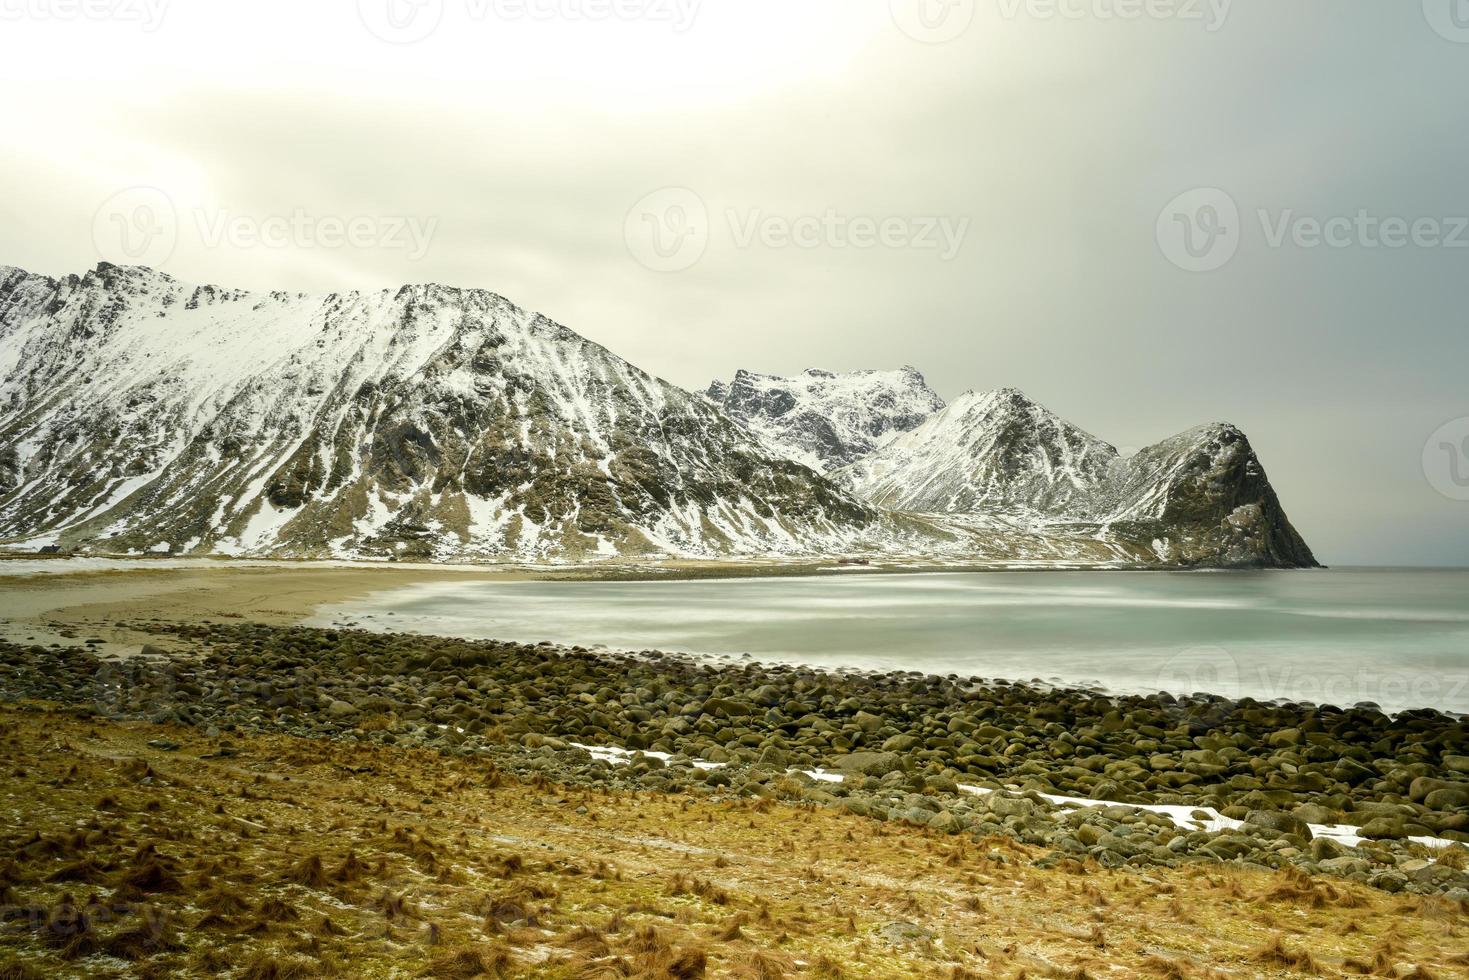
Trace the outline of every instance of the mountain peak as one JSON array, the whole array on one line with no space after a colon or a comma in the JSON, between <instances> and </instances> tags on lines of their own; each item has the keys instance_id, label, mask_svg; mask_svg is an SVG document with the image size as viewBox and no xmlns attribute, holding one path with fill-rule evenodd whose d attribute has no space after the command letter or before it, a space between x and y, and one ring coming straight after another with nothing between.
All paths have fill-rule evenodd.
<instances>
[{"instance_id":1,"label":"mountain peak","mask_svg":"<svg viewBox=\"0 0 1469 980\"><path fill-rule=\"evenodd\" d=\"M794 377L761 374L739 369L731 382L714 381L705 392L706 396L721 406L732 418L775 450L820 472L845 465L869 452L891 435L912 429L944 404L941 398L928 387L919 373L907 367L896 370L864 370L842 373L811 367Z\"/></svg>"},{"instance_id":2,"label":"mountain peak","mask_svg":"<svg viewBox=\"0 0 1469 980\"><path fill-rule=\"evenodd\" d=\"M1228 422L1198 426L1157 443L1124 460L1113 447L1039 406L1014 387L981 393L968 392L913 431L900 436L834 476L861 496L880 506L906 511L962 515L983 520L1001 518L1030 526L1058 524L1072 528L1093 525L1097 540L1130 540L1134 548L1150 549L1160 560L1181 564L1311 566L1316 561L1287 519L1244 433Z\"/></svg>"},{"instance_id":3,"label":"mountain peak","mask_svg":"<svg viewBox=\"0 0 1469 980\"><path fill-rule=\"evenodd\" d=\"M462 560L660 553L695 555L841 552L878 517L871 508L767 448L721 413L542 316L521 310L493 293L431 284L330 296L245 292L179 283L148 268L105 264L60 283L16 276L0 283L0 539L57 541L67 547L108 552Z\"/></svg>"}]
</instances>

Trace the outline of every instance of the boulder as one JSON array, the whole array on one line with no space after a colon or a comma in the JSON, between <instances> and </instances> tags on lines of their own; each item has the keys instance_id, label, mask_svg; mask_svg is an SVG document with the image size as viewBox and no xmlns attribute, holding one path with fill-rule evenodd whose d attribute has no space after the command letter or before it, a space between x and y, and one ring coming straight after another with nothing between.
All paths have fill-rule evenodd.
<instances>
[{"instance_id":1,"label":"boulder","mask_svg":"<svg viewBox=\"0 0 1469 980\"><path fill-rule=\"evenodd\" d=\"M1437 811L1446 811L1469 807L1469 787L1463 786L1450 786L1431 791L1423 798L1422 803L1427 809Z\"/></svg>"},{"instance_id":2,"label":"boulder","mask_svg":"<svg viewBox=\"0 0 1469 980\"><path fill-rule=\"evenodd\" d=\"M1406 827L1406 821L1399 817L1384 817L1375 817L1360 829L1360 834L1363 838L1378 840L1398 840L1409 836Z\"/></svg>"},{"instance_id":3,"label":"boulder","mask_svg":"<svg viewBox=\"0 0 1469 980\"><path fill-rule=\"evenodd\" d=\"M889 737L881 746L882 750L888 752L905 752L922 745L921 740L910 734L900 734Z\"/></svg>"},{"instance_id":4,"label":"boulder","mask_svg":"<svg viewBox=\"0 0 1469 980\"><path fill-rule=\"evenodd\" d=\"M341 720L353 717L358 714L358 709L350 703L342 700L333 700L328 705L326 709L326 713L329 718Z\"/></svg>"},{"instance_id":5,"label":"boulder","mask_svg":"<svg viewBox=\"0 0 1469 980\"><path fill-rule=\"evenodd\" d=\"M1267 828L1281 833L1295 836L1308 840L1312 839L1312 833L1306 821L1292 813L1273 811L1251 810L1244 819L1244 824Z\"/></svg>"},{"instance_id":6,"label":"boulder","mask_svg":"<svg viewBox=\"0 0 1469 980\"><path fill-rule=\"evenodd\" d=\"M1348 855L1343 855L1320 861L1318 865L1322 871L1343 876L1349 876L1355 874L1365 874L1369 872L1371 866L1366 860Z\"/></svg>"},{"instance_id":7,"label":"boulder","mask_svg":"<svg viewBox=\"0 0 1469 980\"><path fill-rule=\"evenodd\" d=\"M831 768L846 773L859 773L864 775L881 776L901 769L902 757L892 752L880 752L860 751L837 757L832 763Z\"/></svg>"},{"instance_id":8,"label":"boulder","mask_svg":"<svg viewBox=\"0 0 1469 980\"><path fill-rule=\"evenodd\" d=\"M985 804L990 811L999 817L1018 816L1028 816L1037 810L1035 802L1024 798L1009 796L999 793L992 793L985 798Z\"/></svg>"},{"instance_id":9,"label":"boulder","mask_svg":"<svg viewBox=\"0 0 1469 980\"><path fill-rule=\"evenodd\" d=\"M927 824L930 829L941 832L953 834L958 833L964 829L964 822L949 810L942 810L929 817Z\"/></svg>"},{"instance_id":10,"label":"boulder","mask_svg":"<svg viewBox=\"0 0 1469 980\"><path fill-rule=\"evenodd\" d=\"M1317 837L1312 840L1310 850L1312 857L1319 862L1351 855L1351 849L1339 841L1326 837Z\"/></svg>"},{"instance_id":11,"label":"boulder","mask_svg":"<svg viewBox=\"0 0 1469 980\"><path fill-rule=\"evenodd\" d=\"M1425 776L1413 779L1409 787L1408 795L1411 802L1422 803L1432 792L1449 789L1465 789L1467 784L1457 783Z\"/></svg>"}]
</instances>

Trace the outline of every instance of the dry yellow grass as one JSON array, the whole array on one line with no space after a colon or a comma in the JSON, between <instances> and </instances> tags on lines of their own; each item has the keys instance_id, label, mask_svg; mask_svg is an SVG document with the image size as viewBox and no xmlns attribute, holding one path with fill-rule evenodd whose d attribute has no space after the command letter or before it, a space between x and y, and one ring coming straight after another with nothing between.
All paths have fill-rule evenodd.
<instances>
[{"instance_id":1,"label":"dry yellow grass","mask_svg":"<svg viewBox=\"0 0 1469 980\"><path fill-rule=\"evenodd\" d=\"M67 714L0 708L0 887L0 978L33 976L438 977L1157 977L1170 978L1332 976L1412 968L1425 977L1463 977L1469 925L1460 907L1293 876L1202 865L1185 869L1107 870L1073 861L1048 871L1029 866L1039 852L1000 838L974 842L805 806L582 790L509 778L483 763L434 753L260 736L209 739L196 730L79 720ZM148 747L158 737L179 743L177 752Z\"/></svg>"}]
</instances>

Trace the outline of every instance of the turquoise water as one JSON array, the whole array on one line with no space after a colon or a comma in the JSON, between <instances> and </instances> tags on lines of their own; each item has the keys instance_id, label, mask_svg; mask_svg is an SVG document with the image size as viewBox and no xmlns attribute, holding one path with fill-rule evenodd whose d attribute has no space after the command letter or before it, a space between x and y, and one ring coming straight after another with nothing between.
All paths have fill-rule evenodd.
<instances>
[{"instance_id":1,"label":"turquoise water","mask_svg":"<svg viewBox=\"0 0 1469 980\"><path fill-rule=\"evenodd\" d=\"M1469 713L1469 570L1342 569L1306 572L1183 573L1003 572L912 574L849 573L793 578L624 582L475 582L426 584L375 596L371 601L324 610L318 621L475 638L554 642L626 650L655 649L857 669L903 669L1104 688L1119 692L1194 691L1347 705L1370 700L1391 711L1424 706Z\"/></svg>"}]
</instances>

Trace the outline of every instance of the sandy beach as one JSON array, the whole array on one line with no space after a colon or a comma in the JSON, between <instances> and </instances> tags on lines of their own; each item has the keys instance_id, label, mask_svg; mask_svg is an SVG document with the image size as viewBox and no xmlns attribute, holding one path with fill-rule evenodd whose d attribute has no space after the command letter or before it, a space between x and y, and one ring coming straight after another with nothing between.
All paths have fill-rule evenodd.
<instances>
[{"instance_id":1,"label":"sandy beach","mask_svg":"<svg viewBox=\"0 0 1469 980\"><path fill-rule=\"evenodd\" d=\"M102 639L114 653L139 645L136 635L118 624L143 617L182 623L214 619L240 619L275 625L289 625L305 621L320 607L411 585L440 582L700 578L801 575L825 572L918 572L951 567L938 564L851 566L828 561L696 561L678 560L547 566L393 564L208 560L88 559L36 559L28 557L0 559L0 640L73 644L89 638Z\"/></svg>"},{"instance_id":2,"label":"sandy beach","mask_svg":"<svg viewBox=\"0 0 1469 980\"><path fill-rule=\"evenodd\" d=\"M465 578L490 582L548 576L526 570L265 564L219 563L213 567L167 566L6 576L5 564L0 562L0 637L14 642L78 644L92 638L102 639L108 652L126 653L142 642L123 623L142 618L182 622L216 619L239 619L279 625L298 623L323 604L355 599L408 584Z\"/></svg>"}]
</instances>

